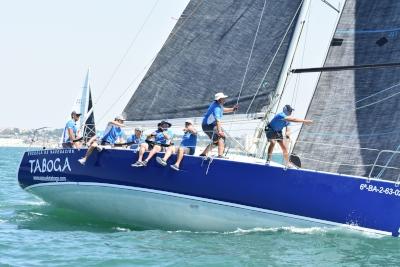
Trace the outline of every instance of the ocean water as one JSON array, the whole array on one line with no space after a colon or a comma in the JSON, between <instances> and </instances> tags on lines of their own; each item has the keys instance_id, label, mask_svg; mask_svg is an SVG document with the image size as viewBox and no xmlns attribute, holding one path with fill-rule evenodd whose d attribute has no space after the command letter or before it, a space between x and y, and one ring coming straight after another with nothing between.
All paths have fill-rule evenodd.
<instances>
[{"instance_id":1,"label":"ocean water","mask_svg":"<svg viewBox=\"0 0 400 267\"><path fill-rule=\"evenodd\" d=\"M0 266L385 266L400 266L400 239L352 231L340 228L263 228L222 233L177 231L141 230L115 224L104 223L88 217L48 205L40 200L22 190L17 184L16 174L23 148L0 148Z\"/></svg>"}]
</instances>

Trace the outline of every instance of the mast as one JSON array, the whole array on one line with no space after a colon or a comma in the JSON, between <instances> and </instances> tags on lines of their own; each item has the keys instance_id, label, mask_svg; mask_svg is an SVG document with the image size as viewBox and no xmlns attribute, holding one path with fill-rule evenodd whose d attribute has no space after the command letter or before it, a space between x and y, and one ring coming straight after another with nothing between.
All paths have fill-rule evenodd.
<instances>
[{"instance_id":1,"label":"mast","mask_svg":"<svg viewBox=\"0 0 400 267\"><path fill-rule=\"evenodd\" d=\"M341 11L345 0L339 2L339 9L334 9L324 1L317 1L305 0L301 11L299 20L286 58L284 67L281 73L274 100L272 100L273 104L265 115L264 120L267 121L271 120L275 114L281 111L284 105L291 104L295 109L295 116L301 118L305 118L306 114L319 79L320 73L299 76L290 72L293 66L314 65L323 65L329 52L330 44L339 21L340 15L337 10ZM299 131L293 130L291 136L291 142L290 151L293 147L293 144L296 142ZM324 19L324 27L322 32L320 26L316 26L322 15ZM301 93L301 101L297 101L298 96L300 98Z\"/></svg>"}]
</instances>

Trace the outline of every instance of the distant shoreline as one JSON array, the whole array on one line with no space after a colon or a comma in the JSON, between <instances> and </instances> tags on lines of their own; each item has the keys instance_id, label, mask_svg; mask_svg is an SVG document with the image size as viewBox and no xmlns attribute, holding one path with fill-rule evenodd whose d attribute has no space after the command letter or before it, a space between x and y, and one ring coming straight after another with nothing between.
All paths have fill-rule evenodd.
<instances>
[{"instance_id":1,"label":"distant shoreline","mask_svg":"<svg viewBox=\"0 0 400 267\"><path fill-rule=\"evenodd\" d=\"M33 144L31 145L24 142L24 140L16 138L1 138L0 136L0 147L16 147L21 148L38 147L43 147L38 144Z\"/></svg>"}]
</instances>

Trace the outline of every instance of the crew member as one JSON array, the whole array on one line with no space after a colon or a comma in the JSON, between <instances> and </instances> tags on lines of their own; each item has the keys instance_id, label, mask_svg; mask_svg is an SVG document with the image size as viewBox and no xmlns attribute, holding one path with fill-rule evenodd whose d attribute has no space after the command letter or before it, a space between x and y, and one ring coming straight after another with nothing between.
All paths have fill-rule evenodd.
<instances>
[{"instance_id":1,"label":"crew member","mask_svg":"<svg viewBox=\"0 0 400 267\"><path fill-rule=\"evenodd\" d=\"M169 166L174 170L179 171L180 164L185 154L192 155L194 154L197 142L197 131L194 126L192 120L189 119L185 121L185 126L183 130L184 134L183 134L181 143L177 151L177 159L175 163ZM165 154L163 158L159 157L155 157L158 163L163 166L167 166L167 160L172 154L175 150L174 146L167 147L167 149Z\"/></svg>"},{"instance_id":2,"label":"crew member","mask_svg":"<svg viewBox=\"0 0 400 267\"><path fill-rule=\"evenodd\" d=\"M212 143L207 146L200 156L207 156L211 150L214 145L218 145L218 157L223 159L223 155L225 144L225 139L226 135L222 127L222 118L224 113L230 113L235 111L238 109L238 105L234 105L233 107L224 107L224 104L228 96L221 92L216 94L215 95L214 100L209 107L203 118L202 124L202 128L209 138L211 139Z\"/></svg>"},{"instance_id":3,"label":"crew member","mask_svg":"<svg viewBox=\"0 0 400 267\"><path fill-rule=\"evenodd\" d=\"M134 152L137 152L139 149L141 144L145 143L145 139L143 135L143 128L139 127L136 127L135 129L135 133L128 137L126 141L129 146L130 149L134 150Z\"/></svg>"},{"instance_id":4,"label":"crew member","mask_svg":"<svg viewBox=\"0 0 400 267\"><path fill-rule=\"evenodd\" d=\"M137 162L130 165L133 167L143 167L147 166L148 161L157 153L161 151L165 151L166 148L172 145L171 141L173 137L173 132L169 128L173 125L166 121L162 121L157 125L158 129L149 135L148 135L146 139L146 143L140 144L139 154ZM143 156L146 151L150 151L146 159L142 161Z\"/></svg>"},{"instance_id":5,"label":"crew member","mask_svg":"<svg viewBox=\"0 0 400 267\"><path fill-rule=\"evenodd\" d=\"M291 115L294 109L289 105L285 105L283 108L283 112L276 114L269 124L265 128L267 138L269 142L267 161L267 164L269 164L271 159L273 150L277 141L280 146L282 150L285 164L285 166L291 167L292 165L289 164L289 158L287 145L284 141L284 137L282 132L283 128L286 128L285 135L286 139L290 140L290 130L289 126L291 122L303 123L307 125L311 124L314 121L305 119L301 119L293 117Z\"/></svg>"},{"instance_id":6,"label":"crew member","mask_svg":"<svg viewBox=\"0 0 400 267\"><path fill-rule=\"evenodd\" d=\"M74 110L74 111L71 112L71 120L69 120L66 124L65 129L64 127L63 138L62 147L65 148L79 148L80 146L80 142L81 138L78 138L78 128L76 124L79 119L81 115L81 114Z\"/></svg>"},{"instance_id":7,"label":"crew member","mask_svg":"<svg viewBox=\"0 0 400 267\"><path fill-rule=\"evenodd\" d=\"M121 115L117 115L114 120L109 122L105 131L104 132L103 137L100 139L101 145L100 147L98 143L96 136L92 137L88 143L89 147L84 157L78 160L82 165L84 165L89 157L92 153L94 149L97 149L100 153L102 150L102 146L111 146L122 142L123 131L121 128L125 126L124 124L125 118Z\"/></svg>"}]
</instances>

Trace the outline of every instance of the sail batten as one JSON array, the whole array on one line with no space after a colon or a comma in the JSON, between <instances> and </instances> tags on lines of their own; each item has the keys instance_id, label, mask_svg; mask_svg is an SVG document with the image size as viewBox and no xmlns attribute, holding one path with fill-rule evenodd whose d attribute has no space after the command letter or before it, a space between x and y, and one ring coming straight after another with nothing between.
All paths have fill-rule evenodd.
<instances>
[{"instance_id":1,"label":"sail batten","mask_svg":"<svg viewBox=\"0 0 400 267\"><path fill-rule=\"evenodd\" d=\"M284 39L286 31L297 12L302 0L269 1L261 0L231 1L233 0L205 1L191 0L165 44L126 107L124 111L127 115L127 120L153 120L163 118L173 118L196 117L201 116L213 98L214 94L221 91L230 96L230 101L236 102L241 91L239 113L245 114L260 84L263 83L248 113L254 113L262 111L268 104L270 94L274 92L282 69L295 24L290 27L288 35ZM275 58L273 57L283 39L283 43ZM264 80L262 79L272 61L271 67ZM247 73L243 82L246 69Z\"/></svg>"}]
</instances>

